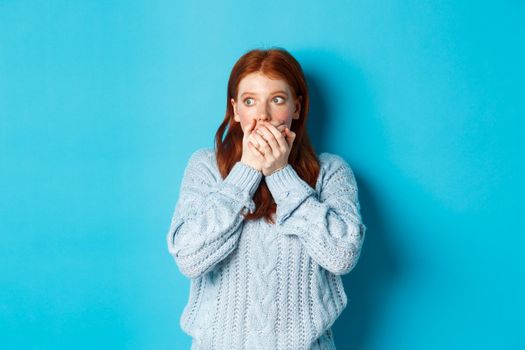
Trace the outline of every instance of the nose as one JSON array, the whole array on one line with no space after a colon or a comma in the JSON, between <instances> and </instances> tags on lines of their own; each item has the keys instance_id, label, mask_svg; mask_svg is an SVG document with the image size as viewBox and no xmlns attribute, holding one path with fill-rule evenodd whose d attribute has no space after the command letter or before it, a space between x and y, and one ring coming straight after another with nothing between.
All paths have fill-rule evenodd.
<instances>
[{"instance_id":1,"label":"nose","mask_svg":"<svg viewBox=\"0 0 525 350\"><path fill-rule=\"evenodd\" d=\"M270 113L269 108L266 104L264 104L259 108L257 118L260 121L268 121L270 117Z\"/></svg>"}]
</instances>

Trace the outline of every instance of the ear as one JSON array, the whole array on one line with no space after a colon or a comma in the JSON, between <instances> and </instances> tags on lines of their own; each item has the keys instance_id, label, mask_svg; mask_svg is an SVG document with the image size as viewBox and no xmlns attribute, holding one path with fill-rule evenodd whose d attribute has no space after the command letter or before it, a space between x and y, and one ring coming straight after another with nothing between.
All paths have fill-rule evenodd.
<instances>
[{"instance_id":1,"label":"ear","mask_svg":"<svg viewBox=\"0 0 525 350\"><path fill-rule=\"evenodd\" d=\"M240 117L238 115L237 110L237 106L235 101L232 97L231 99L231 103L233 107L234 117L234 119L236 122L240 122Z\"/></svg>"},{"instance_id":2,"label":"ear","mask_svg":"<svg viewBox=\"0 0 525 350\"><path fill-rule=\"evenodd\" d=\"M293 115L293 119L299 119L300 115L301 109L302 96L300 96L296 99L295 104L295 110Z\"/></svg>"}]
</instances>

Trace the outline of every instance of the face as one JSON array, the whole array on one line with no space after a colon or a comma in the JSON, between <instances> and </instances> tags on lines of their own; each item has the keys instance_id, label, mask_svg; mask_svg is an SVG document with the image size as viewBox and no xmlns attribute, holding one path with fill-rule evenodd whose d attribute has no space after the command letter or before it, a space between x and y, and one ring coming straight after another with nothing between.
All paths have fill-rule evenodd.
<instances>
[{"instance_id":1,"label":"face","mask_svg":"<svg viewBox=\"0 0 525 350\"><path fill-rule=\"evenodd\" d=\"M291 89L285 80L277 79L271 79L259 72L255 72L246 76L240 81L236 100L232 98L231 101L234 111L234 117L235 121L240 122L243 131L248 124L255 118L257 121L256 129L260 120L265 120L277 127L278 125L283 124L290 128L293 120L299 118L301 106L301 97L294 99L292 93Z\"/></svg>"}]
</instances>

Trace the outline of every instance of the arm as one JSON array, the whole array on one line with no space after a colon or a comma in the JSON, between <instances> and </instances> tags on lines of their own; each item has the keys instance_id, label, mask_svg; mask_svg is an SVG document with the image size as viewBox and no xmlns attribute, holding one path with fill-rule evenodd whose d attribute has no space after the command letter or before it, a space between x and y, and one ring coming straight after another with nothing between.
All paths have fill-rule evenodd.
<instances>
[{"instance_id":1,"label":"arm","mask_svg":"<svg viewBox=\"0 0 525 350\"><path fill-rule=\"evenodd\" d=\"M284 234L297 236L313 259L324 268L335 274L341 275L350 272L357 263L367 228L361 221L360 206L358 199L358 192L354 175L348 164L340 157L336 155L330 155L330 161L322 180L321 194L318 198L315 190L302 180L289 164L284 168L266 177L265 180L277 204L276 221L283 229Z\"/></svg>"},{"instance_id":2,"label":"arm","mask_svg":"<svg viewBox=\"0 0 525 350\"><path fill-rule=\"evenodd\" d=\"M218 170L213 166L211 157L202 149L197 151L191 156L182 180L179 200L176 205L167 236L168 249L183 274L190 278L196 278L213 269L217 263L228 256L237 246L243 220L242 212L247 209L253 211L255 206L252 197L258 186L262 177L262 173L251 167L240 162L236 163L228 175L223 181Z\"/></svg>"}]
</instances>

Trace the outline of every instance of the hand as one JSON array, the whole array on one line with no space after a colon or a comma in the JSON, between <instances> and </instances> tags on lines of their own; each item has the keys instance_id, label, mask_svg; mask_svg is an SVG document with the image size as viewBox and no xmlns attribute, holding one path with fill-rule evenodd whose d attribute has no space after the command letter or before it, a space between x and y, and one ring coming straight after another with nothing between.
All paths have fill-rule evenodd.
<instances>
[{"instance_id":1,"label":"hand","mask_svg":"<svg viewBox=\"0 0 525 350\"><path fill-rule=\"evenodd\" d=\"M261 171L263 165L264 159L260 153L255 147L253 143L250 141L250 137L256 124L256 120L254 118L247 127L244 129L243 142L241 162L258 170Z\"/></svg>"},{"instance_id":2,"label":"hand","mask_svg":"<svg viewBox=\"0 0 525 350\"><path fill-rule=\"evenodd\" d=\"M267 176L288 164L288 158L296 136L296 134L290 130L284 125L274 126L270 123L266 122L261 122L255 131L251 132L248 138L250 143L255 139L254 147L259 154L259 158L262 158L262 163L261 170L265 176Z\"/></svg>"}]
</instances>

